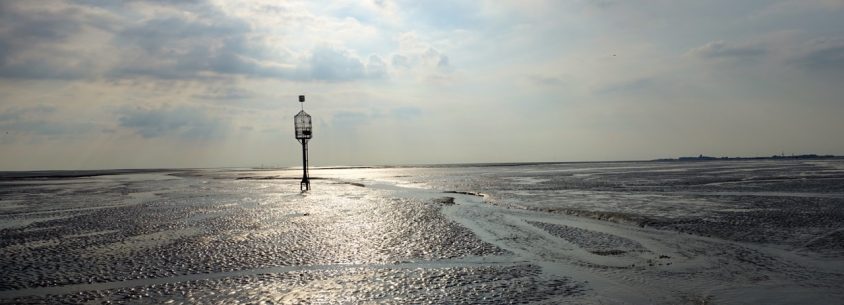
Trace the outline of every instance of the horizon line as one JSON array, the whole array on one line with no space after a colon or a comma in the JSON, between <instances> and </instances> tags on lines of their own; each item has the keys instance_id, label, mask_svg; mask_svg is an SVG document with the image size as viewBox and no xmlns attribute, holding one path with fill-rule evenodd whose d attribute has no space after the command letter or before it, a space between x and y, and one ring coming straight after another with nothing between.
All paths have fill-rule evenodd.
<instances>
[{"instance_id":1,"label":"horizon line","mask_svg":"<svg viewBox=\"0 0 844 305\"><path fill-rule=\"evenodd\" d=\"M598 160L576 161L512 161L490 162L465 162L443 163L418 163L396 164L362 165L336 165L308 166L315 170L338 169L392 168L432 167L430 168L445 167L498 166L507 166L561 164L606 163L643 162L690 162L713 161L743 161L766 160L796 160L819 159L844 159L844 155L838 155L828 154L824 155L812 154L803 154L799 155L777 155L765 156L713 157L704 155L683 157L631 160ZM225 169L270 170L286 170L301 169L301 166L266 166L230 166L208 167L132 167L110 168L68 169L33 169L11 170L0 169L0 173L27 172L82 172L105 171L120 174L127 171L143 171L156 172L172 170L202 170Z\"/></svg>"}]
</instances>

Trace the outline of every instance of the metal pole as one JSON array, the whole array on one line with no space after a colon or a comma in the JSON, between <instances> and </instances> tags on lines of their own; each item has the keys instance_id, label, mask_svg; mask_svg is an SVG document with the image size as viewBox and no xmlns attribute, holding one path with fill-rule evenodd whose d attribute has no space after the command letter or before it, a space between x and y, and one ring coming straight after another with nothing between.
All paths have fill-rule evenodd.
<instances>
[{"instance_id":1,"label":"metal pole","mask_svg":"<svg viewBox=\"0 0 844 305\"><path fill-rule=\"evenodd\" d=\"M308 173L308 167L307 162L308 164L307 155L307 140L303 138L302 142L303 154L303 178L300 185L300 190L310 190L309 180Z\"/></svg>"}]
</instances>

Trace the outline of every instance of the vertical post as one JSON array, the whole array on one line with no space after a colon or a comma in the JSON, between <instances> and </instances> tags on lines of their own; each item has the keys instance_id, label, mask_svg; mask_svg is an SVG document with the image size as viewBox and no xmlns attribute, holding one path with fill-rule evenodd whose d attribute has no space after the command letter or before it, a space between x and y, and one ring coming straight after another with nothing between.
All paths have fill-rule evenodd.
<instances>
[{"instance_id":1,"label":"vertical post","mask_svg":"<svg viewBox=\"0 0 844 305\"><path fill-rule=\"evenodd\" d=\"M307 154L308 156L307 145L307 139L302 139L303 161L303 176L302 180L300 184L300 190L310 190L309 180L308 173L308 159Z\"/></svg>"}]
</instances>

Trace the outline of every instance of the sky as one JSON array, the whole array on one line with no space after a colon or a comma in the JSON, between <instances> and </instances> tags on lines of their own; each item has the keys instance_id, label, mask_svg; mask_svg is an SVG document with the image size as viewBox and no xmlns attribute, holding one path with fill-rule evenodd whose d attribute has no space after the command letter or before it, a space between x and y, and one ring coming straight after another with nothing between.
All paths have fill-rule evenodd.
<instances>
[{"instance_id":1,"label":"sky","mask_svg":"<svg viewBox=\"0 0 844 305\"><path fill-rule=\"evenodd\" d=\"M0 170L134 168L292 166L301 164L301 148L293 135L293 116L299 111L298 94L307 95L305 110L313 116L314 136L309 147L312 166L498 162L640 160L684 156L752 156L794 153L844 154L844 0L715 0L703 1L651 0L399 1L395 0L286 1L160 0L138 1L85 0L45 1L0 1Z\"/></svg>"}]
</instances>

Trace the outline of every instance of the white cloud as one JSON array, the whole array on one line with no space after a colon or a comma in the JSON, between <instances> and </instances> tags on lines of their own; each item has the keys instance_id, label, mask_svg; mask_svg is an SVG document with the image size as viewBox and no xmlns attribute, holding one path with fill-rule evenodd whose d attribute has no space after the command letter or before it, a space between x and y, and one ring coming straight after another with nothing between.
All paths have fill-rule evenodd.
<instances>
[{"instance_id":1,"label":"white cloud","mask_svg":"<svg viewBox=\"0 0 844 305\"><path fill-rule=\"evenodd\" d=\"M743 60L752 59L766 54L767 50L763 47L750 45L738 46L730 45L722 41L714 41L690 50L689 54L706 58L729 58Z\"/></svg>"},{"instance_id":2,"label":"white cloud","mask_svg":"<svg viewBox=\"0 0 844 305\"><path fill-rule=\"evenodd\" d=\"M844 77L844 36L832 38L821 38L808 42L805 46L799 53L795 55L794 62L811 71L825 73L833 73Z\"/></svg>"},{"instance_id":3,"label":"white cloud","mask_svg":"<svg viewBox=\"0 0 844 305\"><path fill-rule=\"evenodd\" d=\"M124 109L120 112L118 121L121 127L132 129L144 138L167 137L176 137L189 140L206 140L224 136L229 130L228 122L220 118L211 116L207 112L200 108L184 106L172 107L164 107L156 108L140 108L140 107Z\"/></svg>"}]
</instances>

